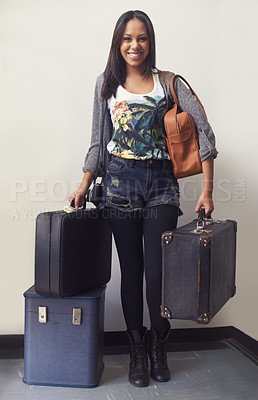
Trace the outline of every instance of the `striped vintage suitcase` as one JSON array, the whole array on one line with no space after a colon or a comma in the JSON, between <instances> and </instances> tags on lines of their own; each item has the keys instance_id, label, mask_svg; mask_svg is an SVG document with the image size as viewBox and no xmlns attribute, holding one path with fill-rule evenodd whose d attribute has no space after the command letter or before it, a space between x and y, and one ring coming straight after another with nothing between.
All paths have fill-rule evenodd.
<instances>
[{"instance_id":1,"label":"striped vintage suitcase","mask_svg":"<svg viewBox=\"0 0 258 400\"><path fill-rule=\"evenodd\" d=\"M25 301L25 329L24 352L24 376L23 381L28 384L79 387L96 387L99 383L104 366L103 359L104 325L104 308L105 286L93 290L85 294L72 297L57 298L53 297L43 297L37 294L34 286L24 293Z\"/></svg>"},{"instance_id":2,"label":"striped vintage suitcase","mask_svg":"<svg viewBox=\"0 0 258 400\"><path fill-rule=\"evenodd\" d=\"M162 298L161 313L164 318L194 320L199 323L209 323L211 319L236 292L235 280L236 258L236 238L237 224L234 220L219 221L210 219L204 227L204 220L194 220L193 222L162 234Z\"/></svg>"}]
</instances>

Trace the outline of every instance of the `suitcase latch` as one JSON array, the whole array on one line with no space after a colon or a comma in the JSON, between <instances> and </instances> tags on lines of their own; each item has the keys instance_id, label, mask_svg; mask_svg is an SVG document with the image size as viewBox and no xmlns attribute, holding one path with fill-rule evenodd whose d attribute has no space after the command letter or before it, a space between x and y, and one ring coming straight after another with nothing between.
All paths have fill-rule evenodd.
<instances>
[{"instance_id":1,"label":"suitcase latch","mask_svg":"<svg viewBox=\"0 0 258 400\"><path fill-rule=\"evenodd\" d=\"M81 323L81 309L79 308L74 308L73 310L73 314L72 323L75 325L80 325Z\"/></svg>"},{"instance_id":2,"label":"suitcase latch","mask_svg":"<svg viewBox=\"0 0 258 400\"><path fill-rule=\"evenodd\" d=\"M197 227L197 228L189 232L192 233L200 234L204 233L207 234L212 233L212 230L204 229Z\"/></svg>"},{"instance_id":3,"label":"suitcase latch","mask_svg":"<svg viewBox=\"0 0 258 400\"><path fill-rule=\"evenodd\" d=\"M47 307L38 307L38 318L40 323L47 323Z\"/></svg>"}]
</instances>

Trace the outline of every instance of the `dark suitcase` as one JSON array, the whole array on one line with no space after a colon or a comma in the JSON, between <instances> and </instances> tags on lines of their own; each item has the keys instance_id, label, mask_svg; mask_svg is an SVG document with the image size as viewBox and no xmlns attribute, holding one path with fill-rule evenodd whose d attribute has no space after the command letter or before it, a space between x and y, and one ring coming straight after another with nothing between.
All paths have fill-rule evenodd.
<instances>
[{"instance_id":1,"label":"dark suitcase","mask_svg":"<svg viewBox=\"0 0 258 400\"><path fill-rule=\"evenodd\" d=\"M82 210L70 213L63 211L45 212L38 215L36 221L35 265L35 290L40 295L65 297L82 293L105 284L110 280L111 272L112 236L109 225L97 208Z\"/></svg>"},{"instance_id":2,"label":"dark suitcase","mask_svg":"<svg viewBox=\"0 0 258 400\"><path fill-rule=\"evenodd\" d=\"M206 226L200 226L200 220L194 220L193 222L178 228L171 232L163 232L162 237L162 296L161 315L166 318L193 320L199 323L209 323L211 319L236 292L235 282L236 254L236 237L237 225L236 221L229 220L223 221L210 220Z\"/></svg>"},{"instance_id":3,"label":"dark suitcase","mask_svg":"<svg viewBox=\"0 0 258 400\"><path fill-rule=\"evenodd\" d=\"M72 297L59 298L51 297L44 297L37 295L34 286L24 293L25 301L25 325L24 348L24 376L23 381L28 384L59 386L86 387L96 387L99 383L104 365L103 361L104 323L104 308L105 286L93 290L85 294Z\"/></svg>"}]
</instances>

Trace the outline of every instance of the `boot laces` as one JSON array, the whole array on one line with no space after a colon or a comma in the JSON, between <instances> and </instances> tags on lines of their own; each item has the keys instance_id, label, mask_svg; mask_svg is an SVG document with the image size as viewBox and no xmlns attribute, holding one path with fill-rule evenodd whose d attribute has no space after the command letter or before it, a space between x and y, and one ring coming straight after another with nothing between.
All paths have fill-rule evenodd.
<instances>
[{"instance_id":1,"label":"boot laces","mask_svg":"<svg viewBox=\"0 0 258 400\"><path fill-rule=\"evenodd\" d=\"M141 344L135 345L132 346L131 350L131 360L130 365L136 367L142 367L142 365L144 365L146 366L147 361L147 357L146 353L145 346L142 342Z\"/></svg>"},{"instance_id":2,"label":"boot laces","mask_svg":"<svg viewBox=\"0 0 258 400\"><path fill-rule=\"evenodd\" d=\"M158 338L155 334L153 342L153 347L152 351L153 361L156 363L160 361L165 362L167 361L167 358L166 353L164 349L165 343L165 339L161 338Z\"/></svg>"}]
</instances>

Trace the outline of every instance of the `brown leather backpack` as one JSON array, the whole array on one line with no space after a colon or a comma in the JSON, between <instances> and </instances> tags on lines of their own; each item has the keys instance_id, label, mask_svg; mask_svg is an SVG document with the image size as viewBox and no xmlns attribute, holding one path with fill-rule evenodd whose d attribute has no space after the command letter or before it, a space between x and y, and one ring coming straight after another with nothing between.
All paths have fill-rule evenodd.
<instances>
[{"instance_id":1,"label":"brown leather backpack","mask_svg":"<svg viewBox=\"0 0 258 400\"><path fill-rule=\"evenodd\" d=\"M190 90L190 91L196 98L205 113L204 109L199 99L186 80L180 75L175 74L171 77L170 86L171 93L175 102L172 109L167 111L164 117L164 124L166 133L167 147L173 167L174 175L176 179L198 174L202 172L202 166L199 153L198 137L193 119L187 112L181 109L177 96L174 89L174 80L177 76L186 83ZM166 72L163 71L163 79L167 87Z\"/></svg>"}]
</instances>

